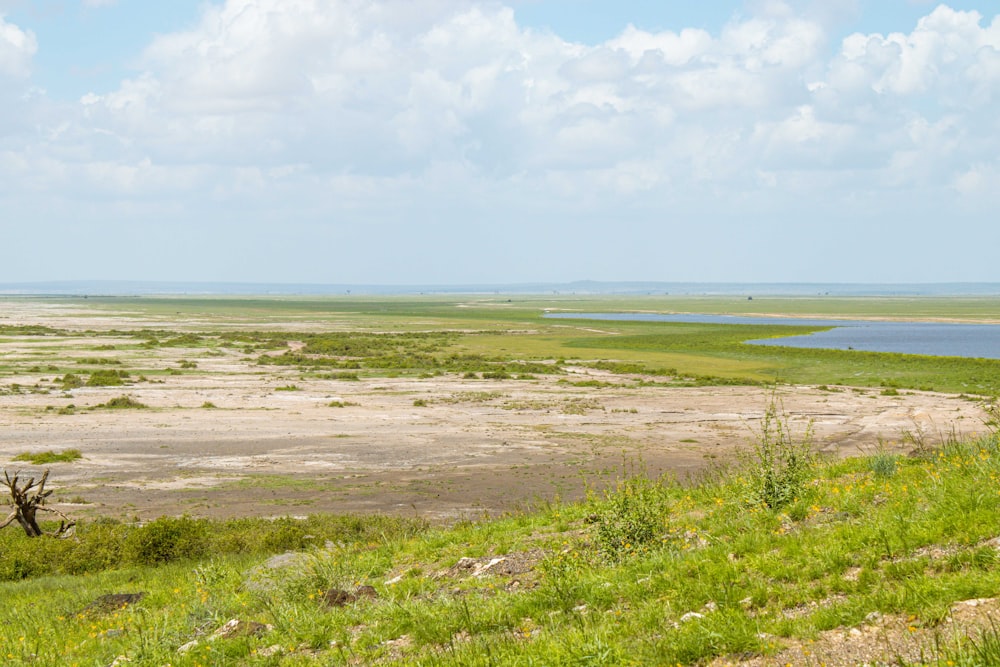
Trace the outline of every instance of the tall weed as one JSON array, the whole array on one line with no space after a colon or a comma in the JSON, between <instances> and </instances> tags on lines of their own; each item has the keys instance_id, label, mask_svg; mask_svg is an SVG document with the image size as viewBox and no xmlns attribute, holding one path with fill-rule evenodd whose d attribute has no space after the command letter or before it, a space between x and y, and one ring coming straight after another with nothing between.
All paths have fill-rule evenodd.
<instances>
[{"instance_id":1,"label":"tall weed","mask_svg":"<svg viewBox=\"0 0 1000 667\"><path fill-rule=\"evenodd\" d=\"M754 505L762 505L773 509L788 505L800 495L815 461L815 456L812 449L812 428L810 423L800 440L793 437L788 416L779 400L773 395L764 414L750 450L744 454L747 479L749 484L747 501Z\"/></svg>"}]
</instances>

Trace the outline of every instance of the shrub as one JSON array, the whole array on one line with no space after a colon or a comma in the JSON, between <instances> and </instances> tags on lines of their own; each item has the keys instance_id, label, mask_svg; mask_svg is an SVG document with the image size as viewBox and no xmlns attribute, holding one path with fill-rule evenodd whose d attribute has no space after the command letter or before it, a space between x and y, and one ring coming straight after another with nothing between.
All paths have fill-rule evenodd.
<instances>
[{"instance_id":1,"label":"shrub","mask_svg":"<svg viewBox=\"0 0 1000 667\"><path fill-rule=\"evenodd\" d=\"M662 487L645 477L633 477L619 483L615 491L608 494L605 502L594 517L597 544L605 555L616 561L644 551L665 533L666 522L664 518L666 513Z\"/></svg>"},{"instance_id":2,"label":"shrub","mask_svg":"<svg viewBox=\"0 0 1000 667\"><path fill-rule=\"evenodd\" d=\"M111 370L102 370L93 372L85 385L91 387L120 386L124 384L124 379L128 376L127 372Z\"/></svg>"},{"instance_id":3,"label":"shrub","mask_svg":"<svg viewBox=\"0 0 1000 667\"><path fill-rule=\"evenodd\" d=\"M123 395L112 399L103 404L98 405L99 408L112 409L143 409L148 408L148 406L131 398L131 397Z\"/></svg>"},{"instance_id":4,"label":"shrub","mask_svg":"<svg viewBox=\"0 0 1000 667\"><path fill-rule=\"evenodd\" d=\"M123 550L125 558L132 563L143 565L151 565L198 558L206 554L209 547L209 523L203 520L196 520L185 516L180 518L162 517L134 530L126 537Z\"/></svg>"}]
</instances>

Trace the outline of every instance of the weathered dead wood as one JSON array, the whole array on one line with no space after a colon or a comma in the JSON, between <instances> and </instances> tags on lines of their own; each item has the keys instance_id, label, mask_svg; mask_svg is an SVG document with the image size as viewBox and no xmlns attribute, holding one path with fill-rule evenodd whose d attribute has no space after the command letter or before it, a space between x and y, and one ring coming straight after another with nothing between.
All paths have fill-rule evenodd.
<instances>
[{"instance_id":1,"label":"weathered dead wood","mask_svg":"<svg viewBox=\"0 0 1000 667\"><path fill-rule=\"evenodd\" d=\"M19 485L19 474L15 473L13 479L9 476L8 472L4 470L4 479L1 483L9 489L14 509L11 513L0 525L1 530L15 521L21 525L28 537L48 536L53 537L66 537L76 524L60 511L44 506L46 499L52 494L52 490L46 491L45 486L50 471L46 470L37 483L33 477L28 479L24 486ZM44 531L38 526L37 512L46 512L57 515L60 519L60 525L58 529L53 531Z\"/></svg>"}]
</instances>

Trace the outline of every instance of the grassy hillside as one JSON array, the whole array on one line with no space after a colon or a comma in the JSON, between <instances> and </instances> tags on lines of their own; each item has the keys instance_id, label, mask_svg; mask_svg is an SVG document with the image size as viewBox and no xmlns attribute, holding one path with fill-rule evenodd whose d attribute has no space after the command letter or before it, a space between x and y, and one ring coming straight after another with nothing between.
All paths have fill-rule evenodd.
<instances>
[{"instance_id":1,"label":"grassy hillside","mask_svg":"<svg viewBox=\"0 0 1000 667\"><path fill-rule=\"evenodd\" d=\"M614 491L578 504L553 503L538 511L437 529L416 522L373 518L227 522L161 520L142 527L108 522L81 526L77 541L30 541L9 528L1 533L5 583L0 586L0 659L10 665L205 665L422 664L426 665L737 664L770 664L846 664L881 659L908 664L998 664L1000 637L988 620L1000 587L1000 436L920 448L910 457L889 450L842 462L812 461L800 434L790 434L780 412L773 409L740 469L717 474L695 486L645 479L639 462ZM141 599L100 597L140 593ZM290 555L267 559L291 547Z\"/></svg>"}]
</instances>

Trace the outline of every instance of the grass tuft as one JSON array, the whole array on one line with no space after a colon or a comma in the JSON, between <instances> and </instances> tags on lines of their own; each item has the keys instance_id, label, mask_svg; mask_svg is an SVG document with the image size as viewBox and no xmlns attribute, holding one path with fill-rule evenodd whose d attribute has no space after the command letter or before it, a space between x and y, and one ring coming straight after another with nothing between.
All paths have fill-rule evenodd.
<instances>
[{"instance_id":1,"label":"grass tuft","mask_svg":"<svg viewBox=\"0 0 1000 667\"><path fill-rule=\"evenodd\" d=\"M21 462L27 462L36 465L47 465L53 463L57 463L72 462L83 458L82 453L77 449L67 449L60 452L50 450L42 452L26 452L17 455L11 460Z\"/></svg>"}]
</instances>

